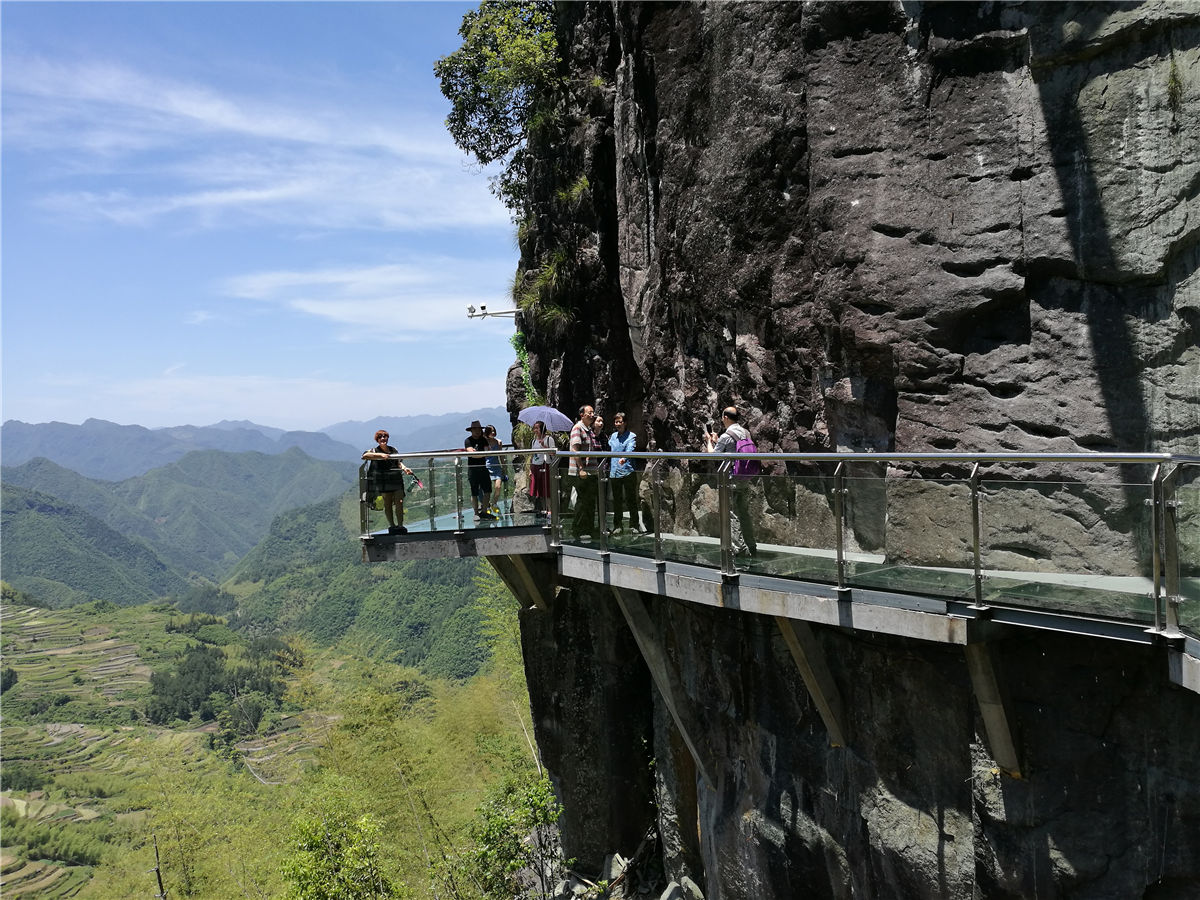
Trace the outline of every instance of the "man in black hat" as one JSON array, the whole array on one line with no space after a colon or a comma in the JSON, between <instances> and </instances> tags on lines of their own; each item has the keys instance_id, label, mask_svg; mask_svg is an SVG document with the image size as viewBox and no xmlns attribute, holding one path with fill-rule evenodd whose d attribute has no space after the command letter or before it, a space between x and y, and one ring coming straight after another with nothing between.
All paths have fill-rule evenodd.
<instances>
[{"instance_id":1,"label":"man in black hat","mask_svg":"<svg viewBox=\"0 0 1200 900\"><path fill-rule=\"evenodd\" d=\"M466 430L471 433L464 441L464 449L471 451L468 458L467 471L475 516L478 521L495 520L495 516L488 512L491 502L491 479L485 464L487 452L490 448L490 443L483 433L483 427L479 420L473 420Z\"/></svg>"}]
</instances>

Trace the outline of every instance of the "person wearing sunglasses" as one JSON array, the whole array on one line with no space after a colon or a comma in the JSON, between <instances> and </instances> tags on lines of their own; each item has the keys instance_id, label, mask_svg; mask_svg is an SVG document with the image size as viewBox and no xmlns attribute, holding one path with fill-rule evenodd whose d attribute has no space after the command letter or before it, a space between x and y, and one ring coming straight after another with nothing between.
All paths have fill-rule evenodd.
<instances>
[{"instance_id":1,"label":"person wearing sunglasses","mask_svg":"<svg viewBox=\"0 0 1200 900\"><path fill-rule=\"evenodd\" d=\"M403 464L396 449L388 444L390 437L387 431L380 429L374 435L376 446L363 452L361 459L370 461L367 474L367 490L373 501L375 496L381 498L383 508L389 527L389 534L399 534L408 533L404 523L404 506L405 490L403 481L404 475L412 475L412 470Z\"/></svg>"}]
</instances>

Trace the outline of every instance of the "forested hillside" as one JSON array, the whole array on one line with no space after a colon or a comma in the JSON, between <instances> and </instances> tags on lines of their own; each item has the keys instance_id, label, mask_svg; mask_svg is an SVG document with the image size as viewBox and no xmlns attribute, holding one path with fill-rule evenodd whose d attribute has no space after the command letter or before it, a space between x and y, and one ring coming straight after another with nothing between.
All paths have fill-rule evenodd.
<instances>
[{"instance_id":1,"label":"forested hillside","mask_svg":"<svg viewBox=\"0 0 1200 900\"><path fill-rule=\"evenodd\" d=\"M17 467L4 467L2 475L3 485L30 488L81 509L128 538L141 539L181 574L219 580L263 537L272 519L285 510L344 493L356 481L357 463L314 460L296 448L277 455L196 451L175 462L117 483L88 478L45 459L36 459ZM61 545L52 544L43 548L41 569L29 570L4 559L4 577L15 585L28 576L55 579L55 560ZM115 602L141 602L145 597L127 601L109 596ZM49 533L43 528L39 540L45 540Z\"/></svg>"},{"instance_id":2,"label":"forested hillside","mask_svg":"<svg viewBox=\"0 0 1200 900\"><path fill-rule=\"evenodd\" d=\"M404 662L445 677L464 678L475 673L480 659L478 621L468 607L477 560L434 560L375 566L362 564L357 537L356 465L314 460L295 449L275 456L198 451L177 462L116 484L90 479L43 459L4 469L4 580L57 608L99 598L122 606L166 598L188 610L230 614L236 626L259 636L297 631L326 646L346 636L385 659ZM227 578L228 595L215 590Z\"/></svg>"},{"instance_id":3,"label":"forested hillside","mask_svg":"<svg viewBox=\"0 0 1200 900\"><path fill-rule=\"evenodd\" d=\"M3 576L14 588L35 595L48 606L63 607L97 598L121 605L143 603L170 594L186 592L187 580L142 540L126 536L80 508L45 494L6 483L2 487Z\"/></svg>"},{"instance_id":4,"label":"forested hillside","mask_svg":"<svg viewBox=\"0 0 1200 900\"><path fill-rule=\"evenodd\" d=\"M531 727L520 662L515 603L494 578L480 578L468 590L470 607L487 632L483 672L466 681L446 681L363 654L352 641L324 650L296 636L285 642L241 636L216 617L182 615L165 603L123 608L96 602L56 611L9 605L0 606L5 705L0 883L4 897L71 897L116 900L157 895L156 864L168 897L335 896L300 893L300 887L331 883L355 865L371 869L385 897L442 897L462 900L509 896L512 876L532 851L523 840L537 824L553 821L553 801L543 801L532 820L528 797L549 798L526 737Z\"/></svg>"},{"instance_id":5,"label":"forested hillside","mask_svg":"<svg viewBox=\"0 0 1200 900\"><path fill-rule=\"evenodd\" d=\"M289 512L273 521L268 536L240 562L224 587L238 599L237 625L254 633L298 631L325 645L346 637L379 657L410 664L442 677L464 678L475 673L481 658L479 620L470 603L482 562L476 559L427 560L366 566L362 563L357 538L357 500L349 494Z\"/></svg>"}]
</instances>

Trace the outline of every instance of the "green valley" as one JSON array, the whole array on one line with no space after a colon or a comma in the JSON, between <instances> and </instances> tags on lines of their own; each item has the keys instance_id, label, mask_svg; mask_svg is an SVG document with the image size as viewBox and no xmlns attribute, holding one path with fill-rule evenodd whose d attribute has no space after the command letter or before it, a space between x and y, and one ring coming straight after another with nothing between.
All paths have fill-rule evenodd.
<instances>
[{"instance_id":1,"label":"green valley","mask_svg":"<svg viewBox=\"0 0 1200 900\"><path fill-rule=\"evenodd\" d=\"M19 487L54 496L65 505L79 509L130 539L142 541L182 577L219 580L260 540L274 517L289 509L342 494L357 482L357 463L316 460L295 448L274 456L256 452L234 453L212 450L195 451L177 461L117 483L88 478L45 459L35 459L17 467L4 467L2 475L4 491ZM54 567L45 560L32 569L5 558L4 578L19 588L26 577L52 578ZM61 536L46 549L49 559L87 537L88 531L66 522ZM29 540L45 540L45 535L25 521L19 532Z\"/></svg>"},{"instance_id":2,"label":"green valley","mask_svg":"<svg viewBox=\"0 0 1200 900\"><path fill-rule=\"evenodd\" d=\"M169 897L280 897L310 866L331 861L310 858L302 837L316 828L373 823L372 861L396 897L484 897L497 876L487 848L479 849L488 816L538 784L518 644L515 603L499 583L472 562L469 608L486 635L478 673L467 679L437 677L366 654L352 627L337 646L323 647L297 634L267 642L237 632L224 620L161 603L122 607L99 601L57 611L9 603L0 608L4 659L3 856L0 884L5 897L123 898L155 895L155 844Z\"/></svg>"},{"instance_id":3,"label":"green valley","mask_svg":"<svg viewBox=\"0 0 1200 900\"><path fill-rule=\"evenodd\" d=\"M522 845L515 829L529 829L527 796L548 797L533 751L513 598L480 559L434 560L365 566L358 547L357 464L320 462L295 449L274 456L206 450L118 483L89 478L41 458L3 470L4 602L0 610L4 740L0 771L3 836L0 889L5 897L123 898L155 895L155 848L168 897L276 897L337 861L307 849L316 836L359 841L389 896L475 898L504 895L506 856Z\"/></svg>"}]
</instances>

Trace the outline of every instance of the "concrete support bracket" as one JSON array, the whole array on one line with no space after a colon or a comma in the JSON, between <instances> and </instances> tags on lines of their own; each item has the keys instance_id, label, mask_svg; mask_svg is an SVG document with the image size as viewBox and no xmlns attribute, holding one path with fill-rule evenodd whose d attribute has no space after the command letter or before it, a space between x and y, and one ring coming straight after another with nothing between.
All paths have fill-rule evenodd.
<instances>
[{"instance_id":1,"label":"concrete support bracket","mask_svg":"<svg viewBox=\"0 0 1200 900\"><path fill-rule=\"evenodd\" d=\"M965 645L966 658L970 676L982 718L992 756L1003 773L1015 778L1022 777L1014 739L1010 725L1010 718L993 662L989 644L976 642Z\"/></svg>"},{"instance_id":2,"label":"concrete support bracket","mask_svg":"<svg viewBox=\"0 0 1200 900\"><path fill-rule=\"evenodd\" d=\"M1168 669L1170 680L1181 687L1200 694L1200 659L1182 650L1170 649L1168 653Z\"/></svg>"},{"instance_id":3,"label":"concrete support bracket","mask_svg":"<svg viewBox=\"0 0 1200 900\"><path fill-rule=\"evenodd\" d=\"M549 572L550 580L536 578L530 570L525 557L519 554L487 557L493 568L513 594L521 601L523 606L533 605L543 610L547 610L556 593L557 585L557 573L556 569Z\"/></svg>"},{"instance_id":4,"label":"concrete support bracket","mask_svg":"<svg viewBox=\"0 0 1200 900\"><path fill-rule=\"evenodd\" d=\"M628 624L650 673L679 732L692 756L698 772L712 790L716 787L708 754L702 754L696 738L704 733L694 719L681 684L668 664L655 628L639 594L616 587L611 587L614 597Z\"/></svg>"},{"instance_id":5,"label":"concrete support bracket","mask_svg":"<svg viewBox=\"0 0 1200 900\"><path fill-rule=\"evenodd\" d=\"M809 623L776 615L775 620L801 675L806 687L818 710L829 734L830 744L835 747L845 746L847 742L847 723L840 694L833 678L824 653Z\"/></svg>"}]
</instances>

